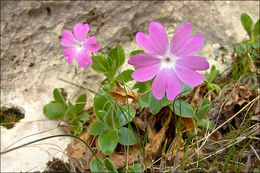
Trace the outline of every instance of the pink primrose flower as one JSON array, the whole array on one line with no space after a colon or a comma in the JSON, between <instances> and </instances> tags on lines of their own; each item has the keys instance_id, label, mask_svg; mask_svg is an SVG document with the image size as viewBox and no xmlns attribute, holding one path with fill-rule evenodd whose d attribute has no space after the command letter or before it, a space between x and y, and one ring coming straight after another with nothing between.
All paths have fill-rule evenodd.
<instances>
[{"instance_id":1,"label":"pink primrose flower","mask_svg":"<svg viewBox=\"0 0 260 173\"><path fill-rule=\"evenodd\" d=\"M63 37L60 42L61 45L67 47L62 52L64 56L64 57L68 57L67 62L70 64L76 56L77 62L80 67L85 68L89 65L91 66L92 64L92 59L88 52L95 52L99 50L100 46L99 44L96 44L96 38L95 36L89 37L91 38L85 39L85 38L89 31L89 25L87 24L81 25L83 24L76 24L74 27L74 36L71 31L66 29L62 30Z\"/></svg>"},{"instance_id":2,"label":"pink primrose flower","mask_svg":"<svg viewBox=\"0 0 260 173\"><path fill-rule=\"evenodd\" d=\"M128 62L131 66L132 65L139 67L136 71L132 73L132 76L136 81L143 82L150 80L154 78L152 85L152 92L155 98L159 100L163 98L166 92L168 100L173 100L182 92L182 88L181 81L189 86L194 87L200 85L204 80L203 76L194 70L206 70L209 68L209 64L203 57L197 56L192 56L192 54L196 53L202 48L203 44L203 37L201 34L197 34L191 37L190 37L192 30L192 24L185 24L179 27L176 31L171 41L170 46L168 39L167 34L163 26L159 23L155 22L150 22L149 29L150 35L147 35L139 31L136 36L136 40L140 47L150 53L141 53L133 56Z\"/></svg>"}]
</instances>

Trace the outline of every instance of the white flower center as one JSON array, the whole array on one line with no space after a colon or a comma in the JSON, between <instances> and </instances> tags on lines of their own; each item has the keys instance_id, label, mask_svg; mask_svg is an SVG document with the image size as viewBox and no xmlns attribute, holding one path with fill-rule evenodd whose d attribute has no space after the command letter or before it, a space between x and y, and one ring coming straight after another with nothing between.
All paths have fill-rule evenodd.
<instances>
[{"instance_id":1,"label":"white flower center","mask_svg":"<svg viewBox=\"0 0 260 173\"><path fill-rule=\"evenodd\" d=\"M83 49L84 49L83 44L83 43L84 42L78 42L78 44L77 42L75 47L78 53L79 52Z\"/></svg>"},{"instance_id":2,"label":"white flower center","mask_svg":"<svg viewBox=\"0 0 260 173\"><path fill-rule=\"evenodd\" d=\"M179 57L174 56L170 51L169 49L165 54L166 55L160 56L157 57L161 60L161 64L160 69L164 69L166 68L170 69L170 68L174 70L176 62L179 58Z\"/></svg>"}]
</instances>

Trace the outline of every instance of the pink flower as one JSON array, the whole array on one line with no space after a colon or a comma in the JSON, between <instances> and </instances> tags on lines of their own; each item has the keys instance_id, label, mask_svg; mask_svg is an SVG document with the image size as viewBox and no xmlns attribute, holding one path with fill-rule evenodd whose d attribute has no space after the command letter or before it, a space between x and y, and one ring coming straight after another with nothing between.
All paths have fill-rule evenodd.
<instances>
[{"instance_id":1,"label":"pink flower","mask_svg":"<svg viewBox=\"0 0 260 173\"><path fill-rule=\"evenodd\" d=\"M196 53L202 48L203 44L203 36L200 34L190 37L192 30L192 24L185 24L181 26L176 30L175 34L172 39L170 45L168 39L166 32L163 26L159 23L155 22L150 22L149 29L150 35L147 35L141 32L137 33L136 40L140 47L150 53L141 53L133 56L128 62L131 66L132 65L139 67L136 71L132 73L132 77L137 81L142 82L150 80L154 78L152 85L152 92L155 98L159 100L163 98L166 92L168 100L174 100L182 91L182 86L180 81L192 87L200 85L204 80L203 76L194 70L206 70L209 68L209 64L203 57L197 56L192 56L192 54Z\"/></svg>"},{"instance_id":2,"label":"pink flower","mask_svg":"<svg viewBox=\"0 0 260 173\"><path fill-rule=\"evenodd\" d=\"M89 65L91 66L92 64L92 59L88 52L95 52L99 50L100 46L99 44L96 44L96 38L97 37L93 36L85 40L85 38L89 31L89 25L87 24L81 25L83 24L76 24L74 27L74 36L71 31L67 30L62 30L63 37L60 42L61 45L67 47L62 52L64 56L68 58L67 62L70 64L76 56L77 62L80 67L85 68Z\"/></svg>"}]
</instances>

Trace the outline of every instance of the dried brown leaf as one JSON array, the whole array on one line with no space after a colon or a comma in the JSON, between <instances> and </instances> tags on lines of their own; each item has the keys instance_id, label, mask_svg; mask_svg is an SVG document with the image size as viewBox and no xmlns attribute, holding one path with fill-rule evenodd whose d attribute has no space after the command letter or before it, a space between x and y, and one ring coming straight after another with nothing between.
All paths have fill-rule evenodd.
<instances>
[{"instance_id":1,"label":"dried brown leaf","mask_svg":"<svg viewBox=\"0 0 260 173\"><path fill-rule=\"evenodd\" d=\"M164 123L162 127L158 133L154 134L154 130L152 130L151 126L148 126L148 138L149 143L146 145L145 150L146 155L148 158L150 151L154 159L158 154L161 154L162 145L163 145L166 135L166 131L167 131L169 127L169 123L171 122L171 119L173 116L171 111L167 111L169 112L165 114L167 117L167 119Z\"/></svg>"},{"instance_id":2,"label":"dried brown leaf","mask_svg":"<svg viewBox=\"0 0 260 173\"><path fill-rule=\"evenodd\" d=\"M181 117L182 124L183 130L182 128L182 133L184 133L188 131L190 131L192 134L194 130L194 123L192 118Z\"/></svg>"}]
</instances>

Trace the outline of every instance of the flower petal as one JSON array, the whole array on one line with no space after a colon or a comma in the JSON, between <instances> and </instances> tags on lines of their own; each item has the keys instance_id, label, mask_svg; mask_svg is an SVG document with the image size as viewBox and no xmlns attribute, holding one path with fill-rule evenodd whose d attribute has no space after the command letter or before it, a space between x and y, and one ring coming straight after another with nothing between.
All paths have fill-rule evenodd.
<instances>
[{"instance_id":1,"label":"flower petal","mask_svg":"<svg viewBox=\"0 0 260 173\"><path fill-rule=\"evenodd\" d=\"M180 80L189 86L194 87L199 85L204 81L204 77L199 73L195 71L180 65L176 64L175 67L175 73Z\"/></svg>"},{"instance_id":2,"label":"flower petal","mask_svg":"<svg viewBox=\"0 0 260 173\"><path fill-rule=\"evenodd\" d=\"M74 48L67 48L62 51L62 52L64 56L64 57L68 57L67 63L68 61L69 65L73 60L77 53L76 49Z\"/></svg>"},{"instance_id":3,"label":"flower petal","mask_svg":"<svg viewBox=\"0 0 260 173\"><path fill-rule=\"evenodd\" d=\"M179 56L188 56L193 54L197 52L202 48L203 44L203 35L199 34L196 34L196 35L190 38L185 42L181 45L183 46L179 48L179 49L174 52L172 52L174 55Z\"/></svg>"},{"instance_id":4,"label":"flower petal","mask_svg":"<svg viewBox=\"0 0 260 173\"><path fill-rule=\"evenodd\" d=\"M147 53L139 53L141 54L137 54L133 56L128 60L128 64L133 65L139 67L143 67L152 65L160 63L160 60L155 56L151 54Z\"/></svg>"},{"instance_id":5,"label":"flower petal","mask_svg":"<svg viewBox=\"0 0 260 173\"><path fill-rule=\"evenodd\" d=\"M167 75L168 75L166 91L168 100L173 101L182 91L182 86L178 78L172 69L168 69Z\"/></svg>"},{"instance_id":6,"label":"flower petal","mask_svg":"<svg viewBox=\"0 0 260 173\"><path fill-rule=\"evenodd\" d=\"M73 47L75 45L74 42L71 41L66 38L62 38L60 42L61 45L67 47Z\"/></svg>"},{"instance_id":7,"label":"flower petal","mask_svg":"<svg viewBox=\"0 0 260 173\"><path fill-rule=\"evenodd\" d=\"M62 29L62 33L64 37L65 38L69 41L75 43L75 38L72 32L69 30L64 29L63 31Z\"/></svg>"},{"instance_id":8,"label":"flower petal","mask_svg":"<svg viewBox=\"0 0 260 173\"><path fill-rule=\"evenodd\" d=\"M77 61L79 66L85 68L87 67L87 64L91 66L92 64L92 59L90 55L88 54L83 50L78 53Z\"/></svg>"},{"instance_id":9,"label":"flower petal","mask_svg":"<svg viewBox=\"0 0 260 173\"><path fill-rule=\"evenodd\" d=\"M143 67L140 68L133 72L131 76L132 76L134 80L141 82L144 82L152 79L156 74L159 70L160 66L159 64L154 64L156 65L151 65Z\"/></svg>"},{"instance_id":10,"label":"flower petal","mask_svg":"<svg viewBox=\"0 0 260 173\"><path fill-rule=\"evenodd\" d=\"M97 37L93 36L91 37L85 41L84 41L83 45L85 49L89 52L97 52L99 50L100 46L99 44L96 44L96 38Z\"/></svg>"},{"instance_id":11,"label":"flower petal","mask_svg":"<svg viewBox=\"0 0 260 173\"><path fill-rule=\"evenodd\" d=\"M176 31L172 39L170 44L171 52L173 53L175 52L182 47L183 43L187 41L190 37L192 30L192 24L184 24L180 26Z\"/></svg>"},{"instance_id":12,"label":"flower petal","mask_svg":"<svg viewBox=\"0 0 260 173\"><path fill-rule=\"evenodd\" d=\"M83 24L76 24L74 27L74 32L76 39L80 42L84 40L86 36L89 31L89 25L87 24L81 25Z\"/></svg>"},{"instance_id":13,"label":"flower petal","mask_svg":"<svg viewBox=\"0 0 260 173\"><path fill-rule=\"evenodd\" d=\"M89 52L96 52L100 49L100 45L98 44L86 44L88 45L84 45L85 49Z\"/></svg>"},{"instance_id":14,"label":"flower petal","mask_svg":"<svg viewBox=\"0 0 260 173\"><path fill-rule=\"evenodd\" d=\"M159 49L160 49L161 53L165 53L167 51L169 44L169 42L166 31L162 25L160 23L156 22L151 22L149 26L150 37Z\"/></svg>"},{"instance_id":15,"label":"flower petal","mask_svg":"<svg viewBox=\"0 0 260 173\"><path fill-rule=\"evenodd\" d=\"M91 36L91 37L84 41L84 44L96 44L96 37L95 36Z\"/></svg>"},{"instance_id":16,"label":"flower petal","mask_svg":"<svg viewBox=\"0 0 260 173\"><path fill-rule=\"evenodd\" d=\"M184 66L192 70L205 70L209 69L209 64L205 58L198 56L184 56L179 58L176 62L177 65Z\"/></svg>"},{"instance_id":17,"label":"flower petal","mask_svg":"<svg viewBox=\"0 0 260 173\"><path fill-rule=\"evenodd\" d=\"M169 71L168 69L164 69L160 71L159 71L154 80L152 84L152 92L155 98L159 100L160 100L164 97L167 86L167 81L169 76L167 72Z\"/></svg>"},{"instance_id":18,"label":"flower petal","mask_svg":"<svg viewBox=\"0 0 260 173\"><path fill-rule=\"evenodd\" d=\"M161 55L165 54L168 48L168 40L166 32L163 26L159 23L155 22L151 22L149 26L149 28L150 36L147 35L141 32L138 32L136 36L136 40L140 47L149 52L156 54Z\"/></svg>"}]
</instances>

